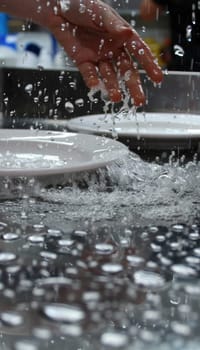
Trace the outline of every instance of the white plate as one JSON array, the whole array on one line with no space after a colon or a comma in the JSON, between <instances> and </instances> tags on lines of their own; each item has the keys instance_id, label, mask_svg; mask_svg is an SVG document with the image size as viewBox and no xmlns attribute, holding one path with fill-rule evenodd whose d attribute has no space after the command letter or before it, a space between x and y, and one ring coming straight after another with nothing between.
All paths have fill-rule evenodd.
<instances>
[{"instance_id":1,"label":"white plate","mask_svg":"<svg viewBox=\"0 0 200 350\"><path fill-rule=\"evenodd\" d=\"M0 176L7 176L11 177L22 176L38 176L60 174L71 173L94 169L105 166L119 158L128 154L128 148L119 142L106 138L97 136L80 134L68 133L41 132L34 138L33 134L36 133L29 130L12 130L1 129L0 136Z\"/></svg>"},{"instance_id":2,"label":"white plate","mask_svg":"<svg viewBox=\"0 0 200 350\"><path fill-rule=\"evenodd\" d=\"M74 131L78 132L93 133L99 135L103 134L106 135L110 135L114 132L120 137L147 138L163 138L167 139L184 138L196 138L200 137L200 115L177 113L138 113L135 115L129 113L127 114L121 114L114 117L110 114L106 116L102 114L92 115L71 119L67 124L68 129ZM113 126L113 119L115 124Z\"/></svg>"},{"instance_id":3,"label":"white plate","mask_svg":"<svg viewBox=\"0 0 200 350\"><path fill-rule=\"evenodd\" d=\"M64 139L69 136L73 134L72 133L56 131L47 130L31 129L6 129L2 128L1 130L0 128L0 140L10 139L11 140L24 139L29 140L27 139L33 140L38 139L43 139L52 141L55 140L59 140Z\"/></svg>"}]
</instances>

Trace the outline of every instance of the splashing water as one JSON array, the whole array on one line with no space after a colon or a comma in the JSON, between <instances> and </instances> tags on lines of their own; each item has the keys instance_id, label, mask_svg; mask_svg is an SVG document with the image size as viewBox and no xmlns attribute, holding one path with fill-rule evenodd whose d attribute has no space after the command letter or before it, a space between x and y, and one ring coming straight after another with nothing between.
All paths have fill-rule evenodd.
<instances>
[{"instance_id":1,"label":"splashing water","mask_svg":"<svg viewBox=\"0 0 200 350\"><path fill-rule=\"evenodd\" d=\"M179 219L185 222L189 222L199 215L198 205L200 192L199 188L200 178L199 163L196 161L192 161L185 164L171 161L163 165L146 162L136 155L131 152L126 158L120 159L107 167L101 168L96 171L61 176L60 180L56 177L54 182L54 178L51 179L52 186L45 188L45 178L41 183L32 179L28 182L24 180L18 183L10 181L1 186L2 198L22 198L26 195L40 198L40 200L34 201L30 207L26 207L26 214L33 220L37 217L38 211L42 213L45 207L46 220L52 222L51 211L60 208L58 215L55 219L58 226L58 228L64 226L63 217L71 222L81 221L86 222L87 220L95 222L111 220L116 220L116 222L132 222L134 219L137 224L168 222L172 222ZM8 211L12 208L12 216L16 211L16 220L19 221L21 217L22 207L17 203L12 203L12 207L7 207L0 203L0 210ZM59 180L62 186L58 186Z\"/></svg>"}]
</instances>

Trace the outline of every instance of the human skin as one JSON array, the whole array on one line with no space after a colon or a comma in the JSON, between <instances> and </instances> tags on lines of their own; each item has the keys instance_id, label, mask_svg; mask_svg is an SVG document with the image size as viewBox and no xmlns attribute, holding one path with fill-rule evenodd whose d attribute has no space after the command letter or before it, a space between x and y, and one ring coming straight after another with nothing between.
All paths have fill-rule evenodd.
<instances>
[{"instance_id":1,"label":"human skin","mask_svg":"<svg viewBox=\"0 0 200 350\"><path fill-rule=\"evenodd\" d=\"M150 50L138 34L115 10L105 3L99 0L8 0L0 0L0 11L5 12L13 16L30 20L37 24L46 28L52 33L60 44L79 69L88 88L98 87L101 80L107 91L109 98L112 102L119 102L123 99L123 94L120 88L119 80L125 78L125 84L136 107L145 104L145 96L143 91L139 73L137 67L138 62L143 69L154 83L161 83L163 75L162 72Z\"/></svg>"}]
</instances>

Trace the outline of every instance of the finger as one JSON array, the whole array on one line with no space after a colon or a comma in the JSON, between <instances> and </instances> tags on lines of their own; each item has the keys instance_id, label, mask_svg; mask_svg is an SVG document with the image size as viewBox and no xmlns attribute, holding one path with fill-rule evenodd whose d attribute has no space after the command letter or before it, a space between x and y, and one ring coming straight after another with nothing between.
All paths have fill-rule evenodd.
<instances>
[{"instance_id":1,"label":"finger","mask_svg":"<svg viewBox=\"0 0 200 350\"><path fill-rule=\"evenodd\" d=\"M97 69L95 65L91 62L85 62L78 65L78 68L85 82L88 87L88 88L92 88L99 85L100 81Z\"/></svg>"},{"instance_id":2,"label":"finger","mask_svg":"<svg viewBox=\"0 0 200 350\"><path fill-rule=\"evenodd\" d=\"M144 104L145 102L145 97L142 86L139 73L137 69L136 64L132 61L131 57L124 52L122 52L118 59L117 66L119 70L120 76L124 79L126 86L128 89L134 101L135 106L138 107Z\"/></svg>"},{"instance_id":3,"label":"finger","mask_svg":"<svg viewBox=\"0 0 200 350\"><path fill-rule=\"evenodd\" d=\"M107 61L101 61L99 64L99 68L100 74L106 89L109 95L110 100L114 102L120 102L122 98L122 97L119 86L117 77L116 72L113 67L112 63L111 63Z\"/></svg>"},{"instance_id":4,"label":"finger","mask_svg":"<svg viewBox=\"0 0 200 350\"><path fill-rule=\"evenodd\" d=\"M125 46L129 53L129 54L133 55L145 70L147 74L151 79L152 81L156 83L160 83L161 82L163 78L163 74L161 69L152 53L150 49L139 36L135 31L133 31L133 35L131 40L127 41L126 46Z\"/></svg>"}]
</instances>

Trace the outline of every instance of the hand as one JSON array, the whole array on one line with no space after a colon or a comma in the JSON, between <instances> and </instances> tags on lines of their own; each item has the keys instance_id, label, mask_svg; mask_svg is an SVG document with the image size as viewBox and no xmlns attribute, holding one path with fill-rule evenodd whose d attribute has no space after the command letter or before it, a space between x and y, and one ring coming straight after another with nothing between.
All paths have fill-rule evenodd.
<instances>
[{"instance_id":1,"label":"hand","mask_svg":"<svg viewBox=\"0 0 200 350\"><path fill-rule=\"evenodd\" d=\"M122 95L119 84L119 79L125 77L125 84L134 100L135 106L140 106L145 102L145 98L141 83L140 78L135 59L146 71L153 82L159 83L162 79L162 72L150 50L139 36L135 30L110 7L106 4L98 0L92 1L88 1L72 0L69 8L66 10L60 6L58 16L59 25L51 28L58 41L62 44L68 54L78 67L89 89L99 84L101 78L109 95L111 101L118 102L122 99ZM63 31L60 29L63 25ZM61 6L63 1L60 1Z\"/></svg>"},{"instance_id":2,"label":"hand","mask_svg":"<svg viewBox=\"0 0 200 350\"><path fill-rule=\"evenodd\" d=\"M24 2L24 0L3 0L6 5L8 10L19 17L30 18L36 23L49 29L64 48L69 57L72 59L80 71L87 86L90 88L97 87L102 80L111 101L115 102L119 102L123 97L119 82L121 78L125 80L125 84L136 106L142 105L145 101L145 96L143 91L137 66L137 62L146 70L147 74L153 82L160 83L162 79L162 72L150 50L137 33L128 23L113 10L110 6L99 0L36 0L31 0Z\"/></svg>"}]
</instances>

